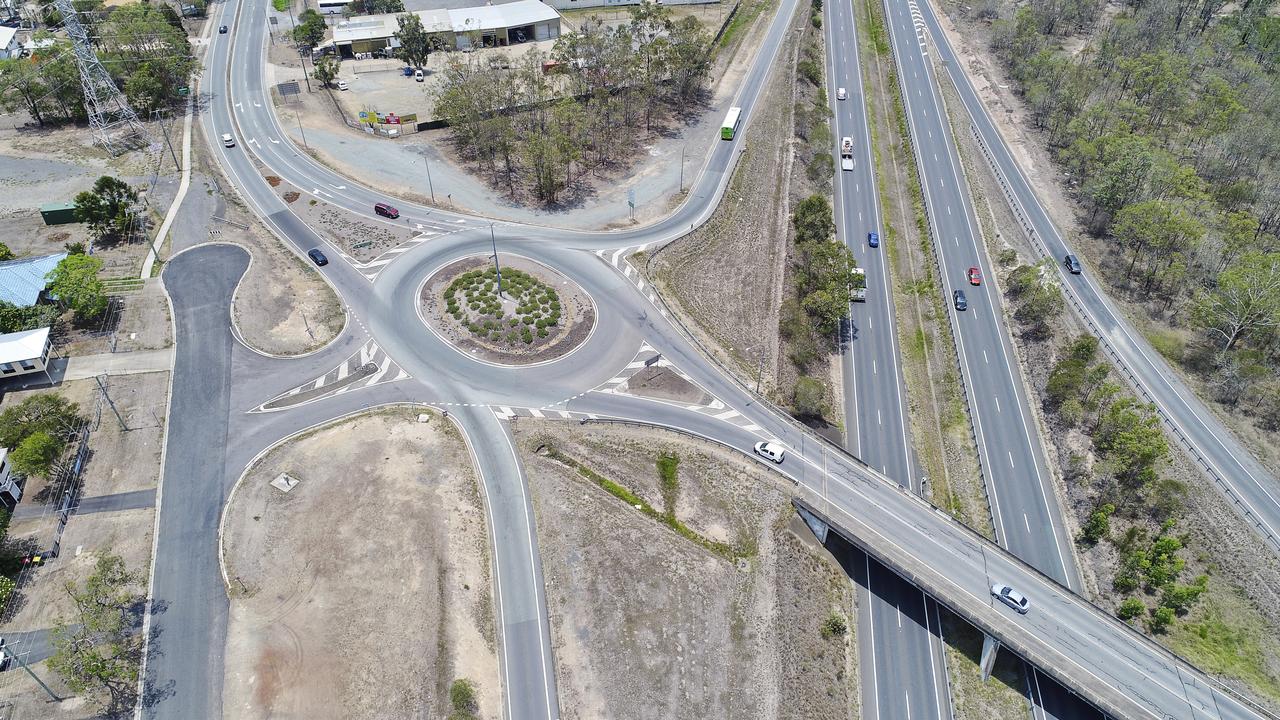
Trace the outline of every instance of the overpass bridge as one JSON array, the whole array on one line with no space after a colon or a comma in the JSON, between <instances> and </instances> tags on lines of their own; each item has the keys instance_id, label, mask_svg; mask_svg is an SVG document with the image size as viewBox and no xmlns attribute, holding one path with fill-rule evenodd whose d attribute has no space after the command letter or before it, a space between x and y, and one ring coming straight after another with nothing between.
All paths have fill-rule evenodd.
<instances>
[{"instance_id":1,"label":"overpass bridge","mask_svg":"<svg viewBox=\"0 0 1280 720\"><path fill-rule=\"evenodd\" d=\"M986 673L998 647L1003 646L1112 717L1136 720L1254 720L1276 717L1109 614L911 493L872 478L861 478L862 482L832 483L817 493L801 484L792 503L823 542L832 530L985 633L983 660ZM989 595L992 584L1009 584L1030 598L1030 609L1022 616ZM894 501L866 501L887 491L899 495Z\"/></svg>"}]
</instances>

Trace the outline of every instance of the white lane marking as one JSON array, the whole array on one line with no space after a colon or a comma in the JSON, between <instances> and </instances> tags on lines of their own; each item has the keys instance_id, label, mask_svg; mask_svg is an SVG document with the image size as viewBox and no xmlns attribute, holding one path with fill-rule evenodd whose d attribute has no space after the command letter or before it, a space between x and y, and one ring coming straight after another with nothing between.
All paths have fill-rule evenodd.
<instances>
[{"instance_id":1,"label":"white lane marking","mask_svg":"<svg viewBox=\"0 0 1280 720\"><path fill-rule=\"evenodd\" d=\"M948 205L946 209L949 216L952 215L952 210L951 206Z\"/></svg>"},{"instance_id":2,"label":"white lane marking","mask_svg":"<svg viewBox=\"0 0 1280 720\"><path fill-rule=\"evenodd\" d=\"M897 615L897 624L900 630L902 626L902 619L900 607L894 607Z\"/></svg>"},{"instance_id":3,"label":"white lane marking","mask_svg":"<svg viewBox=\"0 0 1280 720\"><path fill-rule=\"evenodd\" d=\"M272 137L268 137L268 140L274 144L280 144L280 141L277 139Z\"/></svg>"},{"instance_id":4,"label":"white lane marking","mask_svg":"<svg viewBox=\"0 0 1280 720\"><path fill-rule=\"evenodd\" d=\"M995 400L996 408L998 412L1002 412L1001 409L998 398L999 397L993 396Z\"/></svg>"},{"instance_id":5,"label":"white lane marking","mask_svg":"<svg viewBox=\"0 0 1280 720\"><path fill-rule=\"evenodd\" d=\"M1014 463L1014 461L1012 457L1011 451L1007 451L1008 456L1010 465L1012 469L1013 468L1016 467Z\"/></svg>"},{"instance_id":6,"label":"white lane marking","mask_svg":"<svg viewBox=\"0 0 1280 720\"><path fill-rule=\"evenodd\" d=\"M881 418L881 413L880 409L877 409L877 421L879 425L883 425Z\"/></svg>"},{"instance_id":7,"label":"white lane marking","mask_svg":"<svg viewBox=\"0 0 1280 720\"><path fill-rule=\"evenodd\" d=\"M1029 534L1030 534L1029 521L1026 513L1025 512L1023 513L1024 519L1024 526L1025 526L1028 533Z\"/></svg>"},{"instance_id":8,"label":"white lane marking","mask_svg":"<svg viewBox=\"0 0 1280 720\"><path fill-rule=\"evenodd\" d=\"M983 349L982 353L983 351L984 362L989 364L989 360L985 349Z\"/></svg>"}]
</instances>

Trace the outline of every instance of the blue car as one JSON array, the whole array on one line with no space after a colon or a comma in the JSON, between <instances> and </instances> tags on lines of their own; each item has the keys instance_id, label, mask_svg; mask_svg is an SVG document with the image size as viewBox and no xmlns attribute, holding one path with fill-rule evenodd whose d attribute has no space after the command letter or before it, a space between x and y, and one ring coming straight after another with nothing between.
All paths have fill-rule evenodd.
<instances>
[{"instance_id":1,"label":"blue car","mask_svg":"<svg viewBox=\"0 0 1280 720\"><path fill-rule=\"evenodd\" d=\"M869 247L873 248L877 248L879 245L879 240L877 232L868 232L868 243Z\"/></svg>"},{"instance_id":2,"label":"blue car","mask_svg":"<svg viewBox=\"0 0 1280 720\"><path fill-rule=\"evenodd\" d=\"M403 76L408 77L412 77L414 74L414 70L411 66L407 66L402 69Z\"/></svg>"}]
</instances>

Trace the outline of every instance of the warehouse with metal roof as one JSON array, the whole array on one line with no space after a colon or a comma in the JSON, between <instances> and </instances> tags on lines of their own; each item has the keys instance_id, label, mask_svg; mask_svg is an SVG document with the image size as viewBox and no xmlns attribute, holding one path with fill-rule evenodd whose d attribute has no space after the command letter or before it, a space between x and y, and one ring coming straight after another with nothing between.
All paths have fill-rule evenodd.
<instances>
[{"instance_id":1,"label":"warehouse with metal roof","mask_svg":"<svg viewBox=\"0 0 1280 720\"><path fill-rule=\"evenodd\" d=\"M0 300L21 307L28 307L37 303L49 282L47 275L67 256L66 252L42 256L21 258L0 263Z\"/></svg>"},{"instance_id":2,"label":"warehouse with metal roof","mask_svg":"<svg viewBox=\"0 0 1280 720\"><path fill-rule=\"evenodd\" d=\"M510 3L455 9L424 10L413 13L420 18L425 30L440 37L446 47L462 50L475 46L502 46L557 38L560 34L560 15L556 10L537 0L519 0ZM333 43L341 57L353 57L360 53L387 54L399 45L393 36L399 29L398 14L359 16L337 24L333 32Z\"/></svg>"}]
</instances>

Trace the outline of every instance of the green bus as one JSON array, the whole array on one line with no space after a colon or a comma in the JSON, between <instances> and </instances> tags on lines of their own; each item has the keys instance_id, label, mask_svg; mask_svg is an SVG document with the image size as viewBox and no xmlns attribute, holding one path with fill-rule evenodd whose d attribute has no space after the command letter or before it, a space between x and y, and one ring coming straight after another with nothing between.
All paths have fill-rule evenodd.
<instances>
[{"instance_id":1,"label":"green bus","mask_svg":"<svg viewBox=\"0 0 1280 720\"><path fill-rule=\"evenodd\" d=\"M724 140L733 140L738 126L741 121L741 108L737 107L731 107L725 119L721 129L721 138Z\"/></svg>"}]
</instances>

